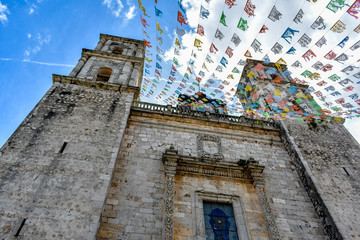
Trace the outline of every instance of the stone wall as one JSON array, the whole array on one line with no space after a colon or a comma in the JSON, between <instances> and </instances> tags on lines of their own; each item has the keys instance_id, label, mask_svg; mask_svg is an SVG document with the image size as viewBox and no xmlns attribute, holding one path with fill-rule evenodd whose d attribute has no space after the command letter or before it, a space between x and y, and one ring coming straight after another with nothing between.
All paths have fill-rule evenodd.
<instances>
[{"instance_id":1,"label":"stone wall","mask_svg":"<svg viewBox=\"0 0 360 240\"><path fill-rule=\"evenodd\" d=\"M162 158L163 153L172 146L183 156L198 157L197 138L199 134L215 136L221 138L222 153L224 161L236 162L240 159L248 159L252 157L264 165L265 191L275 222L273 228L278 229L279 239L325 239L320 221L306 192L301 183L292 161L280 138L279 130L273 130L205 119L188 118L174 114L159 114L136 110L132 110L117 162L98 235L98 239L162 239L164 232L164 214L165 176ZM259 197L254 194L254 184L248 187L228 178L225 182L212 180L206 177L175 176L175 220L174 224L177 235L176 239L194 239L194 234L198 232L195 226L194 208L189 205L196 191L233 194L238 195L246 202L252 203L244 207L249 233L253 239L269 238L269 234L265 228L264 218L260 218L258 223L253 222L249 209L253 209L255 215L264 213L259 211ZM184 203L186 207L179 207ZM229 185L224 184L229 181Z\"/></svg>"},{"instance_id":2,"label":"stone wall","mask_svg":"<svg viewBox=\"0 0 360 240\"><path fill-rule=\"evenodd\" d=\"M101 214L124 130L126 126L131 104L133 100L133 93L114 91L60 83L55 83L0 150L0 233L1 239L10 239L15 235L19 235L19 239L94 239L97 231Z\"/></svg>"},{"instance_id":3,"label":"stone wall","mask_svg":"<svg viewBox=\"0 0 360 240\"><path fill-rule=\"evenodd\" d=\"M298 169L303 168L306 172L308 179L313 183L306 187L311 196L315 192L320 195L321 201L314 196L313 201L318 213L321 217L322 221L330 235L337 234L334 231L338 230L344 239L360 239L360 211L357 205L360 201L360 185L359 181L360 173L359 161L360 151L360 146L356 141L341 123L328 123L314 124L284 122L283 125L291 139L293 147L292 151L298 150L297 158L301 165ZM331 225L334 221L337 229Z\"/></svg>"}]
</instances>

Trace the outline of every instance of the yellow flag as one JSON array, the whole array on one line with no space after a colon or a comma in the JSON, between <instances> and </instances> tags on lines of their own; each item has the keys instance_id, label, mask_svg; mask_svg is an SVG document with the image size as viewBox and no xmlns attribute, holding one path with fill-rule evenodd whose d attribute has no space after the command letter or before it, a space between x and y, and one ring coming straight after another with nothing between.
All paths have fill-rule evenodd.
<instances>
[{"instance_id":1,"label":"yellow flag","mask_svg":"<svg viewBox=\"0 0 360 240\"><path fill-rule=\"evenodd\" d=\"M176 38L175 41L175 45L177 45L180 49L181 47L181 46L178 38Z\"/></svg>"},{"instance_id":2,"label":"yellow flag","mask_svg":"<svg viewBox=\"0 0 360 240\"><path fill-rule=\"evenodd\" d=\"M276 96L280 96L281 92L279 89L278 89L274 92Z\"/></svg>"},{"instance_id":3,"label":"yellow flag","mask_svg":"<svg viewBox=\"0 0 360 240\"><path fill-rule=\"evenodd\" d=\"M289 108L284 108L283 110L287 112L289 112Z\"/></svg>"},{"instance_id":4,"label":"yellow flag","mask_svg":"<svg viewBox=\"0 0 360 240\"><path fill-rule=\"evenodd\" d=\"M246 86L245 89L247 91L251 91L253 89L249 86Z\"/></svg>"},{"instance_id":5,"label":"yellow flag","mask_svg":"<svg viewBox=\"0 0 360 240\"><path fill-rule=\"evenodd\" d=\"M202 43L204 43L200 40L196 38L195 37L194 46L198 48L199 51L202 51L201 46Z\"/></svg>"},{"instance_id":6,"label":"yellow flag","mask_svg":"<svg viewBox=\"0 0 360 240\"><path fill-rule=\"evenodd\" d=\"M160 34L164 34L163 30L161 28L159 23L157 21L156 23L156 29Z\"/></svg>"},{"instance_id":7,"label":"yellow flag","mask_svg":"<svg viewBox=\"0 0 360 240\"><path fill-rule=\"evenodd\" d=\"M296 96L299 98L304 98L305 97L303 93L302 92L298 92L297 94L296 92Z\"/></svg>"},{"instance_id":8,"label":"yellow flag","mask_svg":"<svg viewBox=\"0 0 360 240\"><path fill-rule=\"evenodd\" d=\"M209 73L209 71L207 67L206 67L205 63L203 63L202 68L206 69Z\"/></svg>"},{"instance_id":9,"label":"yellow flag","mask_svg":"<svg viewBox=\"0 0 360 240\"><path fill-rule=\"evenodd\" d=\"M278 70L283 70L281 68L281 64L286 64L286 63L281 57L276 63L275 61L275 66L276 66Z\"/></svg>"},{"instance_id":10,"label":"yellow flag","mask_svg":"<svg viewBox=\"0 0 360 240\"><path fill-rule=\"evenodd\" d=\"M145 60L149 63L153 62L151 61L153 60L151 60L146 57L145 56Z\"/></svg>"},{"instance_id":11,"label":"yellow flag","mask_svg":"<svg viewBox=\"0 0 360 240\"><path fill-rule=\"evenodd\" d=\"M227 77L227 79L234 79L233 75L231 74L230 73Z\"/></svg>"},{"instance_id":12,"label":"yellow flag","mask_svg":"<svg viewBox=\"0 0 360 240\"><path fill-rule=\"evenodd\" d=\"M251 71L246 75L250 78L253 78L253 76L257 75L257 74Z\"/></svg>"},{"instance_id":13,"label":"yellow flag","mask_svg":"<svg viewBox=\"0 0 360 240\"><path fill-rule=\"evenodd\" d=\"M139 6L139 8L142 12L143 10L144 15L148 17L150 17L150 16L146 14L146 11L142 4L141 0L138 0Z\"/></svg>"}]
</instances>

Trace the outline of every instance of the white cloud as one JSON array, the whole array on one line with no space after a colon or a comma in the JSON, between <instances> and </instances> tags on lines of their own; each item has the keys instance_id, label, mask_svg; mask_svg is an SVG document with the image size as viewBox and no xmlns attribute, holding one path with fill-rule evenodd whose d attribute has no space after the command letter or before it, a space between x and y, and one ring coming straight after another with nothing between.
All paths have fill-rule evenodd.
<instances>
[{"instance_id":1,"label":"white cloud","mask_svg":"<svg viewBox=\"0 0 360 240\"><path fill-rule=\"evenodd\" d=\"M50 63L45 62L33 61L25 59L21 61L31 63L37 64L51 66L66 67L73 67L76 65L66 64Z\"/></svg>"},{"instance_id":2,"label":"white cloud","mask_svg":"<svg viewBox=\"0 0 360 240\"><path fill-rule=\"evenodd\" d=\"M29 48L24 52L24 54L26 57L30 57L30 55L33 55L39 52L44 44L47 45L50 43L51 39L51 35L46 35L48 36L44 37L39 33L38 33L35 35L34 36L29 33L30 34L27 34L28 39L33 39L31 40L35 41L35 46L31 47L27 47Z\"/></svg>"},{"instance_id":3,"label":"white cloud","mask_svg":"<svg viewBox=\"0 0 360 240\"><path fill-rule=\"evenodd\" d=\"M360 127L359 129L360 123L360 119L358 118L354 118L356 119L347 119L344 124L344 125L349 131L356 140L360 143Z\"/></svg>"},{"instance_id":4,"label":"white cloud","mask_svg":"<svg viewBox=\"0 0 360 240\"><path fill-rule=\"evenodd\" d=\"M29 11L29 15L32 15L34 12L34 8L32 6Z\"/></svg>"},{"instance_id":5,"label":"white cloud","mask_svg":"<svg viewBox=\"0 0 360 240\"><path fill-rule=\"evenodd\" d=\"M103 0L103 4L105 5L111 10L112 14L116 17L120 17L121 10L124 8L122 7L124 7L122 2L120 1L122 0Z\"/></svg>"},{"instance_id":6,"label":"white cloud","mask_svg":"<svg viewBox=\"0 0 360 240\"><path fill-rule=\"evenodd\" d=\"M51 63L45 62L33 61L26 59L21 60L9 58L1 58L0 56L0 61L19 61L23 62L32 63L36 64L49 66L62 67L73 67L76 65L67 64Z\"/></svg>"},{"instance_id":7,"label":"white cloud","mask_svg":"<svg viewBox=\"0 0 360 240\"><path fill-rule=\"evenodd\" d=\"M125 18L126 16L126 20L130 20L134 18L136 14L135 11L136 7L135 9L135 5L131 5L133 6L130 6L129 11L126 13Z\"/></svg>"},{"instance_id":8,"label":"white cloud","mask_svg":"<svg viewBox=\"0 0 360 240\"><path fill-rule=\"evenodd\" d=\"M4 5L0 2L0 20L2 24L5 24L8 20L7 15L11 14L10 13L10 12L7 7L8 6Z\"/></svg>"}]
</instances>

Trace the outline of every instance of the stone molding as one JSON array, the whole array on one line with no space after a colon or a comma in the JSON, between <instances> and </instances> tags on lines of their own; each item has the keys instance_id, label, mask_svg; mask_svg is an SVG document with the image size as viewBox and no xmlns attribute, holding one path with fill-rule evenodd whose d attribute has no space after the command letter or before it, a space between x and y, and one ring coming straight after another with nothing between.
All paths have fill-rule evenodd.
<instances>
[{"instance_id":1,"label":"stone molding","mask_svg":"<svg viewBox=\"0 0 360 240\"><path fill-rule=\"evenodd\" d=\"M262 207L265 214L265 218L267 226L268 231L272 240L279 240L281 239L278 228L277 227L274 215L273 216L272 210L267 197L265 189L263 186L264 185L257 185L256 187L258 195L259 195Z\"/></svg>"},{"instance_id":2,"label":"stone molding","mask_svg":"<svg viewBox=\"0 0 360 240\"><path fill-rule=\"evenodd\" d=\"M74 85L85 86L90 87L98 89L102 89L116 91L122 92L120 91L126 91L138 93L139 91L139 87L129 86L124 86L117 84L95 81L90 81L84 78L73 77L54 74L52 75L53 79L53 83L60 82L58 83L76 84Z\"/></svg>"},{"instance_id":3,"label":"stone molding","mask_svg":"<svg viewBox=\"0 0 360 240\"><path fill-rule=\"evenodd\" d=\"M264 189L265 181L264 183L263 171L265 167L259 164L259 162L252 159L248 160L241 160L237 163L222 161L217 161L217 159L195 157L179 155L177 149L176 151L172 145L169 150L168 148L163 155L162 159L164 164L165 176L165 216L164 239L173 239L174 231L174 196L175 174L195 174L207 176L212 176L236 179L255 185L263 208L267 226L271 239L277 240L280 239L279 232L267 197Z\"/></svg>"},{"instance_id":4,"label":"stone molding","mask_svg":"<svg viewBox=\"0 0 360 240\"><path fill-rule=\"evenodd\" d=\"M315 210L323 225L324 231L328 238L332 240L342 240L343 238L328 209L318 190L314 181L310 170L306 162L293 138L291 137L287 128L283 122L279 122L281 127L280 131L285 147L288 152L290 156L294 161L295 168L306 191L312 203Z\"/></svg>"},{"instance_id":5,"label":"stone molding","mask_svg":"<svg viewBox=\"0 0 360 240\"><path fill-rule=\"evenodd\" d=\"M112 53L104 52L105 51L87 49L83 48L82 51L82 57L87 56L85 57L91 58L89 57L94 56L111 60L116 61L128 61L143 64L144 60L143 58L135 57L134 56L120 55Z\"/></svg>"},{"instance_id":6,"label":"stone molding","mask_svg":"<svg viewBox=\"0 0 360 240\"><path fill-rule=\"evenodd\" d=\"M144 41L142 40L133 39L122 37L116 36L100 33L100 40L104 39L105 41L109 40L121 42L130 43L135 43L144 45Z\"/></svg>"}]
</instances>

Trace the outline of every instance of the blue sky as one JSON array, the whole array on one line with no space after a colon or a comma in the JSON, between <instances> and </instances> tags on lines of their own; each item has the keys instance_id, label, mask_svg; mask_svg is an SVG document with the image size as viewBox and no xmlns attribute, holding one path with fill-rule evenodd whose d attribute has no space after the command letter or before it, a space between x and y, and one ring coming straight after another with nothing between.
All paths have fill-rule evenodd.
<instances>
[{"instance_id":1,"label":"blue sky","mask_svg":"<svg viewBox=\"0 0 360 240\"><path fill-rule=\"evenodd\" d=\"M138 39L143 39L143 32L140 20L140 12L137 0L106 0L88 1L28 0L20 1L0 0L0 101L0 146L2 145L50 87L52 83L52 73L67 75L79 59L82 48L94 49L99 39L99 34L102 33ZM154 1L144 0L143 4L152 18L148 20L150 26L147 31L154 40L155 32L155 21L159 21L165 33L163 49L166 61L171 59L171 53L174 49L175 30L178 25L176 18L178 7L176 0L158 0L158 6L163 12L163 17L156 19L153 13ZM206 1L184 0L189 26L183 27L187 32L182 39L183 51L191 50L197 24L202 21L199 17L200 2L206 6ZM239 16L234 12L243 10L245 4L238 0L233 12L223 6L223 1L211 0L215 3L209 8L212 12L210 16L217 21L222 9L227 15L228 26L232 24L232 16ZM262 24L264 20L260 18L262 11L266 12L276 2L283 2L285 7L288 0L268 1L270 5L261 9L260 0L252 0L257 6L255 22ZM348 129L359 139L360 134L359 119L353 119L346 122ZM214 32L216 28L213 23L209 22L205 32ZM304 0L297 5L311 4ZM152 40L153 52L156 44ZM249 45L254 39L248 38ZM317 10L312 10L308 7L315 14ZM294 9L295 14L299 9ZM337 15L344 14L340 11ZM354 1L346 1L350 4ZM328 18L334 18L330 14ZM143 100L155 100L149 98ZM243 38L243 42L248 41Z\"/></svg>"},{"instance_id":2,"label":"blue sky","mask_svg":"<svg viewBox=\"0 0 360 240\"><path fill-rule=\"evenodd\" d=\"M71 65L75 65L80 57L82 48L94 49L98 41L100 33L104 33L138 39L142 39L142 34L138 12L137 1L91 1L79 0L75 1L43 0L10 1L0 0L0 7L0 120L0 145L2 145L37 103L52 84L52 73L66 75L72 70Z\"/></svg>"}]
</instances>

